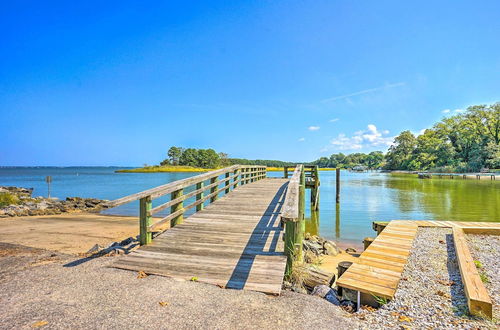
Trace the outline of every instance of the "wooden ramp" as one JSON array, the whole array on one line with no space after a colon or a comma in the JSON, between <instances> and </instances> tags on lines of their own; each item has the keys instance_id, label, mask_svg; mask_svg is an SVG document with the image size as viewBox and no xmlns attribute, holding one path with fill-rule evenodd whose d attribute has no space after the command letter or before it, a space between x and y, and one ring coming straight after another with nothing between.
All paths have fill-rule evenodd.
<instances>
[{"instance_id":1,"label":"wooden ramp","mask_svg":"<svg viewBox=\"0 0 500 330\"><path fill-rule=\"evenodd\" d=\"M229 194L224 196L169 230L155 238L151 244L145 245L114 263L113 267L189 280L195 277L198 281L218 285L226 288L251 290L278 295L281 289L286 263L280 218L280 213L289 179L264 179L237 188Z\"/></svg>"},{"instance_id":2,"label":"wooden ramp","mask_svg":"<svg viewBox=\"0 0 500 330\"><path fill-rule=\"evenodd\" d=\"M415 237L419 227L435 227L459 229L467 233L500 234L500 223L490 222L464 222L442 221L426 221L392 220L387 225L370 245L336 282L338 286L389 299L393 299L395 293L411 250L413 241ZM460 254L460 249L457 249L457 253Z\"/></svg>"},{"instance_id":3,"label":"wooden ramp","mask_svg":"<svg viewBox=\"0 0 500 330\"><path fill-rule=\"evenodd\" d=\"M411 250L412 244L418 230L418 226L410 221L391 221L387 226L361 255L358 259L337 281L337 285L341 287L347 288L385 298L392 299L395 292L405 265Z\"/></svg>"}]
</instances>

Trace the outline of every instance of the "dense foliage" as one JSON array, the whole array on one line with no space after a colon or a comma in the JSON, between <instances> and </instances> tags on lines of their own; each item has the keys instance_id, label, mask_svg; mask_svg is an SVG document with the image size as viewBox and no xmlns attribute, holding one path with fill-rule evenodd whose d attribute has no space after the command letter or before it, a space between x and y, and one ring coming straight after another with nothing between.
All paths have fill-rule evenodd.
<instances>
[{"instance_id":1,"label":"dense foliage","mask_svg":"<svg viewBox=\"0 0 500 330\"><path fill-rule=\"evenodd\" d=\"M360 165L370 169L383 168L391 170L421 170L471 172L478 171L486 168L491 169L500 169L500 102L492 105L481 105L469 107L465 112L445 118L417 137L411 131L404 131L399 134L385 156L379 150L368 154L360 153L345 155L341 153L321 158L313 162L321 167L332 167L351 168Z\"/></svg>"},{"instance_id":2,"label":"dense foliage","mask_svg":"<svg viewBox=\"0 0 500 330\"><path fill-rule=\"evenodd\" d=\"M333 154L329 157L323 157L311 163L323 168L327 167L336 168L353 168L357 166L362 166L368 169L377 169L383 166L384 156L381 151L373 151L368 154L362 153L356 153L345 155L343 153Z\"/></svg>"},{"instance_id":3,"label":"dense foliage","mask_svg":"<svg viewBox=\"0 0 500 330\"><path fill-rule=\"evenodd\" d=\"M500 102L492 105L485 105L471 106L463 113L443 119L431 128L426 130L423 134L416 137L409 131L405 131L395 138L394 144L390 148L385 158L386 162L385 168L390 169L415 170L438 170L466 172L467 171L479 171L484 168L495 169L500 168Z\"/></svg>"},{"instance_id":4,"label":"dense foliage","mask_svg":"<svg viewBox=\"0 0 500 330\"><path fill-rule=\"evenodd\" d=\"M172 146L167 153L168 158L159 163L163 166L170 165L175 165L188 166L204 168L214 168L228 166L236 164L245 165L259 165L273 167L291 166L296 164L294 163L275 160L253 160L234 158L228 158L228 155L224 153L218 153L212 149L205 149L183 148Z\"/></svg>"},{"instance_id":5,"label":"dense foliage","mask_svg":"<svg viewBox=\"0 0 500 330\"><path fill-rule=\"evenodd\" d=\"M485 168L494 169L500 169L500 102L492 105L481 105L469 107L465 112L445 118L417 137L411 131L403 131L395 139L385 156L381 151L373 151L368 154L362 153L355 153L347 155L341 153L333 154L329 157L323 157L311 163L320 167L343 168L354 168L358 166L369 169L410 170L455 171L464 172L479 171ZM272 167L292 166L296 163L273 160L254 160L230 158L224 153L218 153L212 149L200 149L172 147L167 151L168 158L161 162L161 165L180 165L207 168L214 168L236 164L247 165L262 165Z\"/></svg>"}]
</instances>

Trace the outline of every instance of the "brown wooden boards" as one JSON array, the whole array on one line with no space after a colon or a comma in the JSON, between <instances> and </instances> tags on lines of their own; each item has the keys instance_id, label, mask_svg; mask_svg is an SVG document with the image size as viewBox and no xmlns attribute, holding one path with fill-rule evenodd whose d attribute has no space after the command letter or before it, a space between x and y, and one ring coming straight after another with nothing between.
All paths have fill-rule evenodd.
<instances>
[{"instance_id":1,"label":"brown wooden boards","mask_svg":"<svg viewBox=\"0 0 500 330\"><path fill-rule=\"evenodd\" d=\"M390 222L354 263L337 281L338 286L355 290L383 298L392 299L395 293L415 236L419 227L410 221L399 221L395 220Z\"/></svg>"},{"instance_id":2,"label":"brown wooden boards","mask_svg":"<svg viewBox=\"0 0 500 330\"><path fill-rule=\"evenodd\" d=\"M238 187L228 195L224 196L188 218L182 223L156 237L151 244L143 246L130 254L119 259L111 266L119 268L189 280L195 277L198 281L235 289L245 289L278 295L280 293L286 264L280 220L280 216L286 189L288 184L288 179L265 179Z\"/></svg>"},{"instance_id":3,"label":"brown wooden boards","mask_svg":"<svg viewBox=\"0 0 500 330\"><path fill-rule=\"evenodd\" d=\"M491 318L491 301L480 279L465 241L464 233L472 233L496 235L500 234L500 223L486 222L423 221L406 220L392 220L382 229L377 237L337 281L338 286L351 289L381 297L392 299L395 293L407 260L410 254L413 241L419 227L429 227L452 228L461 273L471 313L476 314L482 313ZM374 222L374 229L378 228Z\"/></svg>"},{"instance_id":4,"label":"brown wooden boards","mask_svg":"<svg viewBox=\"0 0 500 330\"><path fill-rule=\"evenodd\" d=\"M453 230L453 238L458 262L465 293L467 298L470 313L479 316L486 316L491 319L492 317L492 302L485 287L482 282L475 264L466 242L465 234L463 229L454 227Z\"/></svg>"}]
</instances>

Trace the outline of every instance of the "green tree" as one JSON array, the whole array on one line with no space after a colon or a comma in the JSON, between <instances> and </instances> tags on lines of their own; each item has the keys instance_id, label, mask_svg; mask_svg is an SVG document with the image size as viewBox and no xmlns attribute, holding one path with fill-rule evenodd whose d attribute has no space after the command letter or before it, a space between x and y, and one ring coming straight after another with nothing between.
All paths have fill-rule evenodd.
<instances>
[{"instance_id":1,"label":"green tree","mask_svg":"<svg viewBox=\"0 0 500 330\"><path fill-rule=\"evenodd\" d=\"M409 130L403 131L400 135L395 138L394 143L390 148L386 156L387 163L386 166L389 169L407 169L409 164L412 160L412 156L417 144L417 141L415 137Z\"/></svg>"},{"instance_id":2,"label":"green tree","mask_svg":"<svg viewBox=\"0 0 500 330\"><path fill-rule=\"evenodd\" d=\"M198 165L197 154L197 150L193 148L188 148L184 150L183 151L179 159L179 165L197 167Z\"/></svg>"},{"instance_id":3,"label":"green tree","mask_svg":"<svg viewBox=\"0 0 500 330\"><path fill-rule=\"evenodd\" d=\"M173 146L168 150L167 154L170 160L170 163L173 165L178 165L179 163L180 157L181 157L183 152L182 148L181 148Z\"/></svg>"}]
</instances>

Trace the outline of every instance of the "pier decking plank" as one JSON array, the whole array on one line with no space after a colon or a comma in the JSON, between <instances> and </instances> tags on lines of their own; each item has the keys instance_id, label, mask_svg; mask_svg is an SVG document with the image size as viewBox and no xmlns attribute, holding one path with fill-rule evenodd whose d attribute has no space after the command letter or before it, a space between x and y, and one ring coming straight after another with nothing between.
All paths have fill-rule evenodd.
<instances>
[{"instance_id":1,"label":"pier decking plank","mask_svg":"<svg viewBox=\"0 0 500 330\"><path fill-rule=\"evenodd\" d=\"M284 252L283 233L280 224L280 213L289 179L264 179L256 182L238 187L230 194L224 196L169 230L156 237L151 244L145 245L114 263L112 267L138 271L188 280L196 276L198 281L217 285L228 288L253 290L270 294L279 295L281 289L286 263Z\"/></svg>"},{"instance_id":2,"label":"pier decking plank","mask_svg":"<svg viewBox=\"0 0 500 330\"><path fill-rule=\"evenodd\" d=\"M338 286L389 299L393 299L395 293L411 250L413 242L419 227L453 228L454 232L466 232L498 235L500 231L500 222L469 222L435 221L394 220L389 222L383 230L360 256L337 281ZM477 280L470 279L468 274L472 274L471 270L461 272L464 283L474 283L467 286L475 288L479 286ZM476 294L473 302L478 304L487 300L483 292L480 294ZM467 268L461 264L461 270Z\"/></svg>"}]
</instances>

